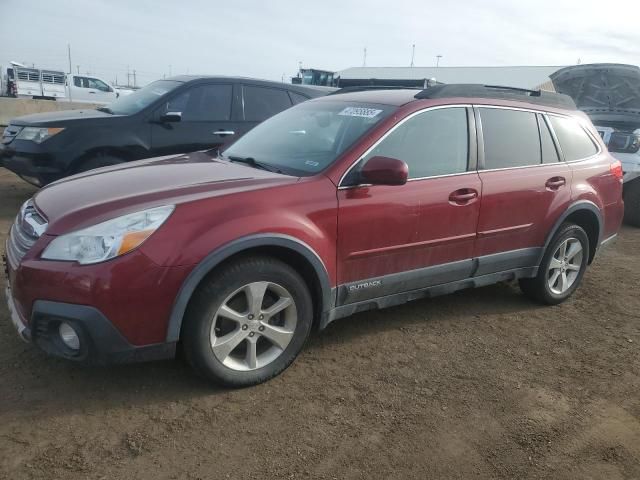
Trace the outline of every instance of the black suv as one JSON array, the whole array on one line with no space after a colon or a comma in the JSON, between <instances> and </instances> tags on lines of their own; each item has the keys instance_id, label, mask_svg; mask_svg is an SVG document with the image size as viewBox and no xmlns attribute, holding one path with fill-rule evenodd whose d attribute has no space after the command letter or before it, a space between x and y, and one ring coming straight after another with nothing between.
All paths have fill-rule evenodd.
<instances>
[{"instance_id":1,"label":"black suv","mask_svg":"<svg viewBox=\"0 0 640 480\"><path fill-rule=\"evenodd\" d=\"M61 111L23 116L12 120L4 132L0 146L0 164L36 186L42 186L66 176L96 168L139 159L210 149L216 152L227 146L259 123L275 114L303 101L330 93L332 88L294 85L244 78L193 76L178 76L169 79L156 81L129 95L121 97L110 105L93 110Z\"/></svg>"}]
</instances>

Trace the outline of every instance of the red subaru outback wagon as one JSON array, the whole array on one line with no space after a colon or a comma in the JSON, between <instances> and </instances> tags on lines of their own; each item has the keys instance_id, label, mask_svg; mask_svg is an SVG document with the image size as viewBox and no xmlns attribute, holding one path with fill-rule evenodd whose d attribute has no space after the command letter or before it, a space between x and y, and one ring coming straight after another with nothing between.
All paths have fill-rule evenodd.
<instances>
[{"instance_id":1,"label":"red subaru outback wagon","mask_svg":"<svg viewBox=\"0 0 640 480\"><path fill-rule=\"evenodd\" d=\"M231 387L262 383L285 369L300 352L314 324L321 329L334 320L358 312L517 278L525 295L545 304L561 303L575 291L600 246L615 236L623 215L621 166L608 152L586 116L577 111L569 97L550 93L474 85L441 85L422 90L390 90L343 92L300 104L259 125L215 159L201 153L146 160L88 172L51 184L25 203L12 226L7 246L8 300L12 320L22 336L52 355L92 363L124 362L172 357L179 341L190 364L205 377Z\"/></svg>"}]
</instances>

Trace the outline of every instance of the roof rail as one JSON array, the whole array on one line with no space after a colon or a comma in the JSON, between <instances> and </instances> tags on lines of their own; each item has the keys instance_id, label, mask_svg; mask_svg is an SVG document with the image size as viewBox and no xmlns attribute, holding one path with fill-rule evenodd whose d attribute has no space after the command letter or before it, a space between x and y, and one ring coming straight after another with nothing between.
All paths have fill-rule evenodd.
<instances>
[{"instance_id":1,"label":"roof rail","mask_svg":"<svg viewBox=\"0 0 640 480\"><path fill-rule=\"evenodd\" d=\"M431 99L456 97L469 98L485 98L511 100L520 101L534 104L573 110L577 109L576 105L572 98L566 95L539 90L531 90L522 88L492 85L472 84L442 84L427 88L415 95L415 99Z\"/></svg>"},{"instance_id":2,"label":"roof rail","mask_svg":"<svg viewBox=\"0 0 640 480\"><path fill-rule=\"evenodd\" d=\"M340 89L329 94L329 95L333 95L345 93L359 92L363 91L378 90L422 90L421 87L395 86L375 85L363 85L361 86L351 86L340 88Z\"/></svg>"}]
</instances>

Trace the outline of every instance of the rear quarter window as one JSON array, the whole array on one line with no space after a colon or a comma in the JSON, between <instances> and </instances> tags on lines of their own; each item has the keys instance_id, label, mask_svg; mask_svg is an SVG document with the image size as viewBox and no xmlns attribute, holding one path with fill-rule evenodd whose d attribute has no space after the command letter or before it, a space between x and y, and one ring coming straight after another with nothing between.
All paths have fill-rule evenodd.
<instances>
[{"instance_id":1,"label":"rear quarter window","mask_svg":"<svg viewBox=\"0 0 640 480\"><path fill-rule=\"evenodd\" d=\"M299 94L295 92L289 91L289 95L294 105L301 103L307 100L309 100L309 98L303 95Z\"/></svg>"},{"instance_id":2,"label":"rear quarter window","mask_svg":"<svg viewBox=\"0 0 640 480\"><path fill-rule=\"evenodd\" d=\"M256 121L260 122L292 106L292 102L286 90L272 88L252 86L243 86L244 116L246 121Z\"/></svg>"},{"instance_id":3,"label":"rear quarter window","mask_svg":"<svg viewBox=\"0 0 640 480\"><path fill-rule=\"evenodd\" d=\"M565 161L573 161L587 158L596 154L599 151L596 145L577 120L573 118L565 117L549 116L550 121L564 155Z\"/></svg>"}]
</instances>

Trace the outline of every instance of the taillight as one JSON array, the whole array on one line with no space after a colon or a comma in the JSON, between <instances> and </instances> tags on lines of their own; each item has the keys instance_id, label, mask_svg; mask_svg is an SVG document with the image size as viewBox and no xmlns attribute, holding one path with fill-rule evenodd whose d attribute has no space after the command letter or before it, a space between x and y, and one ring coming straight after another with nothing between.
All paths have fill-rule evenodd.
<instances>
[{"instance_id":1,"label":"taillight","mask_svg":"<svg viewBox=\"0 0 640 480\"><path fill-rule=\"evenodd\" d=\"M616 178L621 181L623 180L623 175L624 175L621 162L617 160L610 164L610 170L612 175Z\"/></svg>"}]
</instances>

